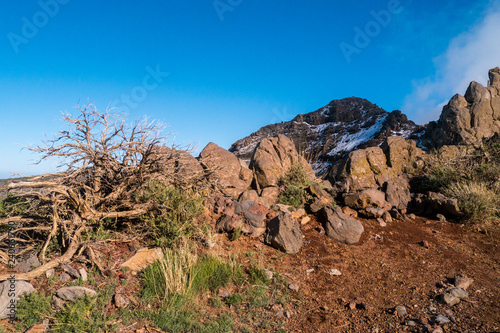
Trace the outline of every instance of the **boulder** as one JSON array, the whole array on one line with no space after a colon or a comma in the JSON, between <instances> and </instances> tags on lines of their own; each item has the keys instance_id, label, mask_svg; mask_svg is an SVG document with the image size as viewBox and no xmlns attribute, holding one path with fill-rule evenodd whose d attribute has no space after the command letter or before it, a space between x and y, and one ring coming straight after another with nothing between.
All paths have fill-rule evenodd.
<instances>
[{"instance_id":1,"label":"boulder","mask_svg":"<svg viewBox=\"0 0 500 333\"><path fill-rule=\"evenodd\" d=\"M252 201L244 201L242 202L235 202L235 214L237 214L243 218L243 224L242 231L246 234L252 237L258 237L265 233L266 227L266 217L269 212L268 208L262 205Z\"/></svg>"},{"instance_id":2,"label":"boulder","mask_svg":"<svg viewBox=\"0 0 500 333\"><path fill-rule=\"evenodd\" d=\"M416 195L414 199L411 203L411 209L415 214L424 216L433 217L439 214L452 218L459 218L463 216L463 214L460 210L457 199L447 197L440 193L428 192L425 194L420 193Z\"/></svg>"},{"instance_id":3,"label":"boulder","mask_svg":"<svg viewBox=\"0 0 500 333\"><path fill-rule=\"evenodd\" d=\"M344 201L346 205L353 209L360 210L365 210L368 208L375 208L390 209L390 206L385 199L385 193L379 190L375 189L368 189L352 193L348 193L344 195Z\"/></svg>"},{"instance_id":4,"label":"boulder","mask_svg":"<svg viewBox=\"0 0 500 333\"><path fill-rule=\"evenodd\" d=\"M263 189L262 190L260 196L266 202L268 207L270 207L276 204L278 198L280 193L279 189L276 187L267 187Z\"/></svg>"},{"instance_id":5,"label":"boulder","mask_svg":"<svg viewBox=\"0 0 500 333\"><path fill-rule=\"evenodd\" d=\"M397 178L395 177L386 182L386 201L393 207L399 210L406 209L408 204L411 200L410 185L408 179L405 177L401 177Z\"/></svg>"},{"instance_id":6,"label":"boulder","mask_svg":"<svg viewBox=\"0 0 500 333\"><path fill-rule=\"evenodd\" d=\"M307 188L308 192L314 197L319 199L323 204L328 205L332 203L333 197L327 192L323 189L322 189L320 185L316 183L314 183Z\"/></svg>"},{"instance_id":7,"label":"boulder","mask_svg":"<svg viewBox=\"0 0 500 333\"><path fill-rule=\"evenodd\" d=\"M299 252L303 244L303 236L298 223L290 214L283 213L268 222L265 238L266 242L275 248L287 253L295 254L295 253Z\"/></svg>"},{"instance_id":8,"label":"boulder","mask_svg":"<svg viewBox=\"0 0 500 333\"><path fill-rule=\"evenodd\" d=\"M256 147L250 163L250 167L255 173L257 183L260 188L272 186L277 186L280 179L291 169L293 165L301 164L308 178L311 180L315 179L314 171L307 161L298 153L292 140L284 135L280 134L278 136L269 138L264 138Z\"/></svg>"},{"instance_id":9,"label":"boulder","mask_svg":"<svg viewBox=\"0 0 500 333\"><path fill-rule=\"evenodd\" d=\"M96 291L92 290L92 289L80 286L73 286L71 287L65 287L58 289L56 293L58 297L66 301L72 301L78 298L82 298L86 296L90 296L91 297L96 295Z\"/></svg>"},{"instance_id":10,"label":"boulder","mask_svg":"<svg viewBox=\"0 0 500 333\"><path fill-rule=\"evenodd\" d=\"M30 257L17 263L15 267L21 272L23 273L27 273L33 269L41 265L37 257L35 256L30 256Z\"/></svg>"},{"instance_id":11,"label":"boulder","mask_svg":"<svg viewBox=\"0 0 500 333\"><path fill-rule=\"evenodd\" d=\"M256 190L245 190L247 191L243 192L239 198L239 201L252 201L260 204L269 208L269 204L267 200L266 199L259 196Z\"/></svg>"},{"instance_id":12,"label":"boulder","mask_svg":"<svg viewBox=\"0 0 500 333\"><path fill-rule=\"evenodd\" d=\"M0 320L4 319L9 317L9 315L14 316L16 312L16 305L22 295L31 293L37 290L29 283L25 281L17 280L6 280L0 284Z\"/></svg>"},{"instance_id":13,"label":"boulder","mask_svg":"<svg viewBox=\"0 0 500 333\"><path fill-rule=\"evenodd\" d=\"M143 248L138 250L136 254L131 258L122 264L121 267L130 269L131 272L134 276L138 272L147 267L157 260L162 259L163 255L161 248L154 248L150 249L146 248Z\"/></svg>"},{"instance_id":14,"label":"boulder","mask_svg":"<svg viewBox=\"0 0 500 333\"><path fill-rule=\"evenodd\" d=\"M411 199L409 179L421 166L424 153L421 149L416 147L416 142L392 135L385 140L380 147L373 147L352 151L341 163L336 176L336 188L343 194L346 205L355 209L362 210L369 207L386 209L393 207L401 210L406 208ZM375 194L378 203L374 205L371 197ZM368 190L372 193L363 192Z\"/></svg>"},{"instance_id":15,"label":"boulder","mask_svg":"<svg viewBox=\"0 0 500 333\"><path fill-rule=\"evenodd\" d=\"M222 233L231 233L239 229L243 228L244 224L244 223L243 219L239 216L235 215L233 216L227 215L223 215L217 222L215 227L217 232Z\"/></svg>"},{"instance_id":16,"label":"boulder","mask_svg":"<svg viewBox=\"0 0 500 333\"><path fill-rule=\"evenodd\" d=\"M233 197L237 197L250 186L252 179L252 173L248 168L245 162L237 158L235 155L211 142L203 149L198 158L199 161L205 170L209 170L208 180L218 188L220 189L223 194Z\"/></svg>"},{"instance_id":17,"label":"boulder","mask_svg":"<svg viewBox=\"0 0 500 333\"><path fill-rule=\"evenodd\" d=\"M340 242L350 245L358 243L362 233L364 232L364 228L360 221L343 213L340 208L334 209L329 206L325 206L320 212L319 216L323 224L327 236Z\"/></svg>"},{"instance_id":18,"label":"boulder","mask_svg":"<svg viewBox=\"0 0 500 333\"><path fill-rule=\"evenodd\" d=\"M180 150L163 146L157 146L153 148L153 155L150 157L153 162L157 164L159 168L176 179L182 182L190 182L200 180L205 176L203 168L195 157L194 157L188 152L184 150Z\"/></svg>"}]
</instances>

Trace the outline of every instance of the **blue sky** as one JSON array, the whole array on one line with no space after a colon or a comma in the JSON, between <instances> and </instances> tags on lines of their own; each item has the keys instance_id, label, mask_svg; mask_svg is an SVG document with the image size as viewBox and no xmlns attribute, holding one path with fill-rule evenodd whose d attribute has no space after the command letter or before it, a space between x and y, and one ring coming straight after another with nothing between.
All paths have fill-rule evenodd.
<instances>
[{"instance_id":1,"label":"blue sky","mask_svg":"<svg viewBox=\"0 0 500 333\"><path fill-rule=\"evenodd\" d=\"M356 0L348 2L320 0L312 2L288 0L262 1L258 0L126 1L41 0L1 2L0 8L3 15L0 25L0 139L2 150L0 162L0 178L9 177L11 172L28 175L55 170L56 161L35 166L31 164L37 157L21 147L37 143L66 126L58 120L61 111L72 111L74 106L92 102L101 110L113 104L131 120L145 116L165 122L179 144L194 143L201 150L210 140L227 149L235 141L268 124L292 119L297 114L313 111L336 99L353 96L365 98L389 111L400 109L419 124L438 119L440 107L455 93L463 94L468 82L474 80L486 85L487 69L500 65L500 0L458 0L431 1L389 0L380 1Z\"/></svg>"}]
</instances>

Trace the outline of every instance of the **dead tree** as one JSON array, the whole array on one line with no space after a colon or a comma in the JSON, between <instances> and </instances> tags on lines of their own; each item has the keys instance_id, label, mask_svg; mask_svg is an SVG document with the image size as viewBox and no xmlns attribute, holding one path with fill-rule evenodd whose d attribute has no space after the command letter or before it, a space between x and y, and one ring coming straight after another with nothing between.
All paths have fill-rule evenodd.
<instances>
[{"instance_id":1,"label":"dead tree","mask_svg":"<svg viewBox=\"0 0 500 333\"><path fill-rule=\"evenodd\" d=\"M44 237L38 245L38 255L43 264L28 274L16 274L16 279L30 280L42 274L47 270L72 259L75 254L88 249L91 257L93 252L82 240L82 234L99 225L106 219L118 220L133 219L158 208L152 203L139 203L133 200L134 194L150 180L168 181L174 179L175 170L164 167L171 161L180 158L175 149L168 149L159 154L158 147L165 143L168 135L162 135L163 125L145 120L138 121L129 126L121 115L112 113L108 110L100 113L93 104L78 108L78 115L64 114L62 120L70 125L70 129L61 131L53 138L45 141L40 145L27 147L32 151L41 155L39 162L49 159L59 159L65 171L48 177L36 177L30 181L8 184L8 191L15 193L16 197L31 200L31 209L19 216L9 216L0 221L0 227L14 221L17 226L16 232L36 232ZM46 262L46 252L51 240L56 237L61 240L64 252L60 257ZM2 274L0 281L8 279L9 274ZM30 241L25 237L17 240L25 243ZM0 257L4 257L6 253L0 253Z\"/></svg>"}]
</instances>

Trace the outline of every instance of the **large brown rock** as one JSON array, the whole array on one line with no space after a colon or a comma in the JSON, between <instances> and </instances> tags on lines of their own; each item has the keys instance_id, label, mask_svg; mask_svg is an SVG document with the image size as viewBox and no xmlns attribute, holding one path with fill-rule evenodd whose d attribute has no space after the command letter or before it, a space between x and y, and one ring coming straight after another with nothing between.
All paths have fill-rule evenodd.
<instances>
[{"instance_id":1,"label":"large brown rock","mask_svg":"<svg viewBox=\"0 0 500 333\"><path fill-rule=\"evenodd\" d=\"M344 161L343 161L336 177L342 183L342 187L348 192L353 192L371 188L379 188L384 187L386 183L413 171L413 162L425 155L423 151L416 147L416 143L410 140L406 140L402 137L392 136L387 139L380 147L372 147L351 152Z\"/></svg>"},{"instance_id":2,"label":"large brown rock","mask_svg":"<svg viewBox=\"0 0 500 333\"><path fill-rule=\"evenodd\" d=\"M389 209L390 206L385 199L385 193L376 189L369 189L361 191L346 194L344 197L344 201L347 206L353 209L360 210L364 210L368 208L376 208Z\"/></svg>"},{"instance_id":3,"label":"large brown rock","mask_svg":"<svg viewBox=\"0 0 500 333\"><path fill-rule=\"evenodd\" d=\"M325 206L320 212L320 217L323 224L327 236L340 242L350 245L358 243L361 236L364 231L364 228L360 221L343 213L341 208L334 209L329 206Z\"/></svg>"},{"instance_id":4,"label":"large brown rock","mask_svg":"<svg viewBox=\"0 0 500 333\"><path fill-rule=\"evenodd\" d=\"M251 183L253 175L244 161L238 159L235 155L211 142L201 152L198 159L202 166L209 171L208 180L223 192L223 194L233 197L237 197L249 187Z\"/></svg>"},{"instance_id":5,"label":"large brown rock","mask_svg":"<svg viewBox=\"0 0 500 333\"><path fill-rule=\"evenodd\" d=\"M268 222L268 226L265 238L266 242L275 248L287 253L295 254L295 253L299 252L303 244L303 236L298 223L289 213L283 213Z\"/></svg>"},{"instance_id":6,"label":"large brown rock","mask_svg":"<svg viewBox=\"0 0 500 333\"><path fill-rule=\"evenodd\" d=\"M170 176L173 180L179 180L183 182L190 182L197 181L205 177L204 170L196 158L194 157L188 152L184 150L173 149L165 146L157 146L153 148L153 153L150 158L157 165L159 169L163 170L163 173Z\"/></svg>"},{"instance_id":7,"label":"large brown rock","mask_svg":"<svg viewBox=\"0 0 500 333\"><path fill-rule=\"evenodd\" d=\"M414 199L411 203L411 210L415 212L416 214L425 216L434 217L438 214L441 214L451 218L459 218L463 216L463 212L459 208L457 199L447 197L440 193L428 192L425 194L420 193L416 195Z\"/></svg>"},{"instance_id":8,"label":"large brown rock","mask_svg":"<svg viewBox=\"0 0 500 333\"><path fill-rule=\"evenodd\" d=\"M298 153L292 140L281 134L277 136L263 139L257 146L254 152L250 163L250 167L255 173L257 183L260 188L278 185L278 181L290 170L293 165L297 164L301 164L310 180L315 179L314 171L307 161Z\"/></svg>"}]
</instances>

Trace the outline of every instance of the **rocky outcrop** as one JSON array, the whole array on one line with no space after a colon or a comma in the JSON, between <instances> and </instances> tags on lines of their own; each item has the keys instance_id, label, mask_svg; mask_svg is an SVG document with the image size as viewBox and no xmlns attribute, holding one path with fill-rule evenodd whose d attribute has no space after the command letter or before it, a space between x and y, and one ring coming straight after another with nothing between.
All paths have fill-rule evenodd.
<instances>
[{"instance_id":1,"label":"rocky outcrop","mask_svg":"<svg viewBox=\"0 0 500 333\"><path fill-rule=\"evenodd\" d=\"M342 194L346 205L354 209L363 210L370 207L388 209L394 207L401 210L406 208L411 199L409 180L410 176L423 165L424 152L416 146L416 142L399 137L390 137L379 147L372 147L351 152L341 165L336 176L338 189Z\"/></svg>"},{"instance_id":2,"label":"rocky outcrop","mask_svg":"<svg viewBox=\"0 0 500 333\"><path fill-rule=\"evenodd\" d=\"M275 248L287 253L295 254L295 253L299 252L303 244L303 236L298 223L289 213L283 213L268 222L268 226L265 238L266 242Z\"/></svg>"},{"instance_id":3,"label":"rocky outcrop","mask_svg":"<svg viewBox=\"0 0 500 333\"><path fill-rule=\"evenodd\" d=\"M315 178L314 171L306 160L298 153L292 140L281 134L276 137L266 138L259 143L255 149L250 164L250 168L254 171L257 184L259 188L263 188L277 186L280 179L291 169L293 165L300 164L307 175L311 180Z\"/></svg>"},{"instance_id":4,"label":"rocky outcrop","mask_svg":"<svg viewBox=\"0 0 500 333\"><path fill-rule=\"evenodd\" d=\"M221 190L223 194L236 198L240 196L241 193L248 189L252 181L253 175L245 162L237 158L235 155L211 142L201 152L198 159L201 164L208 172L208 181Z\"/></svg>"},{"instance_id":5,"label":"rocky outcrop","mask_svg":"<svg viewBox=\"0 0 500 333\"><path fill-rule=\"evenodd\" d=\"M320 218L323 223L325 231L327 236L340 242L350 245L358 243L363 232L364 232L364 228L360 221L343 213L341 208L334 209L329 206L325 206L319 213Z\"/></svg>"},{"instance_id":6,"label":"rocky outcrop","mask_svg":"<svg viewBox=\"0 0 500 333\"><path fill-rule=\"evenodd\" d=\"M456 94L443 109L440 117L438 121L429 123L425 132L421 139L423 145L432 148L436 148L446 145L472 145L477 147L481 145L484 139L490 138L496 133L500 133L500 67L489 70L489 79L488 86L484 87L479 83L475 82L471 82L464 96Z\"/></svg>"}]
</instances>

